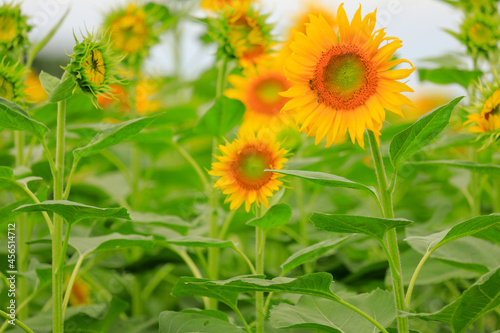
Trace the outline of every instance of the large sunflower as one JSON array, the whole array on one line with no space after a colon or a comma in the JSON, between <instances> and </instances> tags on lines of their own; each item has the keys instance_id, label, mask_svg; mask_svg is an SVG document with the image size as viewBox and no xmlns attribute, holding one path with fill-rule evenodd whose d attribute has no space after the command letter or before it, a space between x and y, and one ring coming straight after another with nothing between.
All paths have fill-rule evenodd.
<instances>
[{"instance_id":1,"label":"large sunflower","mask_svg":"<svg viewBox=\"0 0 500 333\"><path fill-rule=\"evenodd\" d=\"M488 97L484 103L483 108L479 114L472 114L468 115L468 120L463 124L466 125L471 123L475 123L476 125L469 128L469 131L476 133L482 133L489 132L500 131L500 89L497 89Z\"/></svg>"},{"instance_id":2,"label":"large sunflower","mask_svg":"<svg viewBox=\"0 0 500 333\"><path fill-rule=\"evenodd\" d=\"M288 116L280 113L281 109L289 99L280 95L279 92L286 90L291 86L287 80L282 69L281 62L274 58L270 58L268 62L258 63L257 67L249 67L243 73L244 76L234 75L229 75L228 80L234 88L226 90L225 94L229 97L242 101L245 105L246 109L242 125L242 129L247 129L255 131L262 127L268 127L275 131L279 130L284 125L291 124Z\"/></svg>"},{"instance_id":3,"label":"large sunflower","mask_svg":"<svg viewBox=\"0 0 500 333\"><path fill-rule=\"evenodd\" d=\"M212 169L209 173L210 175L220 177L215 184L214 187L221 189L223 193L228 195L225 202L230 202L230 209L238 209L244 202L246 211L250 211L251 203L262 204L267 208L268 206L268 198L273 196L273 191L277 191L282 183L278 178L283 175L272 172L263 171L266 169L272 169L279 170L287 160L284 156L288 152L281 148L274 135L269 129L263 129L256 134L250 131L243 132L240 138L219 147L224 155L215 157L220 161L212 163Z\"/></svg>"},{"instance_id":4,"label":"large sunflower","mask_svg":"<svg viewBox=\"0 0 500 333\"><path fill-rule=\"evenodd\" d=\"M282 110L293 115L300 126L300 130L316 137L316 145L326 136L326 146L329 146L348 132L353 143L357 140L360 146L364 147L363 137L365 129L371 130L378 134L385 117L385 109L402 116L401 106L413 103L400 92L414 91L405 84L397 81L408 77L415 68L407 59L391 60L395 51L403 45L400 39L393 37L387 37L383 28L374 32L376 11L361 18L361 6L350 23L341 4L337 12L338 36L332 27L322 16L311 15L309 24L306 29L306 34L294 31L294 39L291 44L292 54L285 63L285 73L293 85L283 96L292 98ZM390 70L401 63L407 63L413 68L407 69Z\"/></svg>"}]
</instances>

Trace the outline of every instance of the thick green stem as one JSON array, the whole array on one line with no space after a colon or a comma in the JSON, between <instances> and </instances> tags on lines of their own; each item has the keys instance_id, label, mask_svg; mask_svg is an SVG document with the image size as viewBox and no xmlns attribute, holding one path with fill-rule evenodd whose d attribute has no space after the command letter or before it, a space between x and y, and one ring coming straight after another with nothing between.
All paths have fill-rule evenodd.
<instances>
[{"instance_id":1,"label":"thick green stem","mask_svg":"<svg viewBox=\"0 0 500 333\"><path fill-rule=\"evenodd\" d=\"M256 271L257 275L264 275L264 258L265 238L265 234L260 228L256 228ZM264 333L264 297L263 292L256 292L256 328L256 333Z\"/></svg>"},{"instance_id":2,"label":"thick green stem","mask_svg":"<svg viewBox=\"0 0 500 333\"><path fill-rule=\"evenodd\" d=\"M52 237L52 296L53 318L53 333L60 333L64 332L63 304L63 270L58 269L62 254L63 218L55 213L53 219L54 227ZM54 180L54 200L61 200L63 197L64 175L65 132L66 104L65 100L58 103L57 121L56 142L56 176Z\"/></svg>"},{"instance_id":3,"label":"thick green stem","mask_svg":"<svg viewBox=\"0 0 500 333\"><path fill-rule=\"evenodd\" d=\"M396 229L392 229L387 232L386 239L386 243L394 265L391 268L391 274L393 290L395 297L395 302L398 313L397 320L399 333L409 333L408 318L400 316L399 311L406 311L404 290L400 257ZM370 131L368 131L368 135L371 151L379 188L379 195L382 202L383 213L385 218L394 218L392 198L392 193L388 187L386 172L380 150L374 134Z\"/></svg>"}]
</instances>

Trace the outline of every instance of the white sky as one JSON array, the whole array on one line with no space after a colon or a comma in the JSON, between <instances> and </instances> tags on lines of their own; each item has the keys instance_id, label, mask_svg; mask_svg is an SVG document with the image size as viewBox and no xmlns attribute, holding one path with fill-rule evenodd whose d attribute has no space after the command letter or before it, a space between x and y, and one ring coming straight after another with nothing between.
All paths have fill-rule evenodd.
<instances>
[{"instance_id":1,"label":"white sky","mask_svg":"<svg viewBox=\"0 0 500 333\"><path fill-rule=\"evenodd\" d=\"M418 65L420 59L441 54L445 52L458 49L460 45L453 37L443 31L444 27L456 31L461 17L458 11L440 0L364 0L354 1L346 0L344 6L350 19L361 3L363 15L377 8L377 24L387 27L388 35L399 37L403 42L403 46L400 50L400 55ZM71 3L72 8L62 27L47 46L42 51L43 56L57 56L67 52L71 55L74 44L72 30L97 28L102 21L102 17L113 8L124 6L128 0L23 0L22 9L31 19L31 23L37 27L30 33L30 40L37 41L56 23ZM214 49L201 48L196 38L201 32L200 27L194 24L183 24L182 70L189 76L193 76L212 64ZM284 31L291 20L301 9L306 8L307 0L260 0L264 12L272 12L269 22L278 22L277 31ZM149 64L155 66L155 71L169 73L172 69L172 47L165 43L153 49L153 56ZM335 10L341 1L334 0L316 0L325 6L331 6ZM172 39L167 36L164 42L169 43ZM165 4L168 0L156 1ZM3 3L10 0L0 0Z\"/></svg>"}]
</instances>

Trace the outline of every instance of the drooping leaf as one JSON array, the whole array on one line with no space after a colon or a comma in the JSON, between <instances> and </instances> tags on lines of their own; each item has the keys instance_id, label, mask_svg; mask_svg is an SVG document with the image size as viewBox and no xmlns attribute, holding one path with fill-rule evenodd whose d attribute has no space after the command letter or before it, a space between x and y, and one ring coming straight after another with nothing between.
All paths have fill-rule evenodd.
<instances>
[{"instance_id":1,"label":"drooping leaf","mask_svg":"<svg viewBox=\"0 0 500 333\"><path fill-rule=\"evenodd\" d=\"M14 211L21 212L48 211L58 214L63 217L68 223L72 224L87 218L112 217L126 219L130 219L126 209L122 207L116 208L99 208L65 200L49 200L36 204L23 205Z\"/></svg>"},{"instance_id":2,"label":"drooping leaf","mask_svg":"<svg viewBox=\"0 0 500 333\"><path fill-rule=\"evenodd\" d=\"M449 84L456 83L467 89L471 82L476 80L484 74L481 71L477 70L470 71L466 70L462 70L453 68L440 68L436 69L418 69L420 81L429 81L434 83L443 84Z\"/></svg>"},{"instance_id":3,"label":"drooping leaf","mask_svg":"<svg viewBox=\"0 0 500 333\"><path fill-rule=\"evenodd\" d=\"M169 311L165 311L160 313L158 321L159 321L159 333L181 333L185 332L214 333L244 333L245 331L231 324L226 321L199 313L190 313Z\"/></svg>"},{"instance_id":4,"label":"drooping leaf","mask_svg":"<svg viewBox=\"0 0 500 333\"><path fill-rule=\"evenodd\" d=\"M130 212L130 216L131 220L135 223L142 223L154 225L169 228L178 232L183 235L186 235L191 225L177 216L167 215L160 215L152 213Z\"/></svg>"},{"instance_id":5,"label":"drooping leaf","mask_svg":"<svg viewBox=\"0 0 500 333\"><path fill-rule=\"evenodd\" d=\"M241 120L245 111L245 106L241 101L229 98L225 96L222 96L217 99L215 103L199 121L197 125L197 131L209 134L216 137L220 137L224 135L242 121Z\"/></svg>"},{"instance_id":6,"label":"drooping leaf","mask_svg":"<svg viewBox=\"0 0 500 333\"><path fill-rule=\"evenodd\" d=\"M397 134L392 140L390 146L390 155L393 166L396 168L403 162L419 150L424 147L437 137L440 132L444 129L449 122L450 117L453 110L463 97L459 97L444 105L426 114L420 118L405 130Z\"/></svg>"},{"instance_id":7,"label":"drooping leaf","mask_svg":"<svg viewBox=\"0 0 500 333\"><path fill-rule=\"evenodd\" d=\"M307 262L317 258L332 249L340 245L352 236L347 236L339 239L329 239L310 246L300 250L291 255L281 266L283 275L295 268Z\"/></svg>"},{"instance_id":8,"label":"drooping leaf","mask_svg":"<svg viewBox=\"0 0 500 333\"><path fill-rule=\"evenodd\" d=\"M134 119L117 124L106 129L96 135L87 146L73 150L73 154L76 161L79 161L81 158L91 156L97 153L101 150L115 145L134 136L151 123L159 115L154 115L152 116Z\"/></svg>"},{"instance_id":9,"label":"drooping leaf","mask_svg":"<svg viewBox=\"0 0 500 333\"><path fill-rule=\"evenodd\" d=\"M63 101L67 99L72 96L77 88L77 84L73 77L69 76L56 86L51 92L48 97L48 102L53 103Z\"/></svg>"},{"instance_id":10,"label":"drooping leaf","mask_svg":"<svg viewBox=\"0 0 500 333\"><path fill-rule=\"evenodd\" d=\"M330 300L311 297L309 296L303 296L296 305L283 304L273 307L270 318L271 325L276 328L285 329L299 328L306 329L319 330L324 332L341 333L379 332L376 326L354 311L343 305ZM396 319L396 311L393 300L394 296L391 292L379 289L377 289L368 294L362 294L345 298L344 300L362 310L376 320L384 327L388 326Z\"/></svg>"},{"instance_id":11,"label":"drooping leaf","mask_svg":"<svg viewBox=\"0 0 500 333\"><path fill-rule=\"evenodd\" d=\"M446 161L448 160L434 160L432 161L427 161L409 162L409 164L416 165L432 166L434 165L441 166L445 166L464 169L474 172L485 174L496 175L500 175L500 166L495 164L480 164L468 161L452 160Z\"/></svg>"},{"instance_id":12,"label":"drooping leaf","mask_svg":"<svg viewBox=\"0 0 500 333\"><path fill-rule=\"evenodd\" d=\"M320 272L294 278L278 277L268 281L261 276L241 276L221 281L212 281L205 279L188 278L184 277L179 280L172 292L173 296L184 295L195 295L215 298L231 306L236 306L237 296L240 293L260 291L265 292L281 292L315 296L337 301L339 299L330 289L333 279L331 275L327 273ZM224 299L219 295L224 295Z\"/></svg>"},{"instance_id":13,"label":"drooping leaf","mask_svg":"<svg viewBox=\"0 0 500 333\"><path fill-rule=\"evenodd\" d=\"M39 78L42 86L46 92L47 94L51 94L54 89L60 84L60 79L49 74L43 71L40 72Z\"/></svg>"},{"instance_id":14,"label":"drooping leaf","mask_svg":"<svg viewBox=\"0 0 500 333\"><path fill-rule=\"evenodd\" d=\"M404 219L392 219L378 218L359 216L336 214L329 214L313 213L310 218L314 225L319 228L330 232L349 233L360 233L368 235L382 243L386 232L391 229L397 227L406 226L412 223L411 221Z\"/></svg>"},{"instance_id":15,"label":"drooping leaf","mask_svg":"<svg viewBox=\"0 0 500 333\"><path fill-rule=\"evenodd\" d=\"M440 310L434 313L426 314L422 313L418 314L408 314L408 316L416 317L427 320L433 320L447 323L451 328L453 333L463 333L475 321L482 316L500 305L500 267L499 267L482 276L476 283L462 293L460 297Z\"/></svg>"},{"instance_id":16,"label":"drooping leaf","mask_svg":"<svg viewBox=\"0 0 500 333\"><path fill-rule=\"evenodd\" d=\"M44 124L37 121L31 118L26 111L16 104L12 102L0 97L0 127L12 130L22 131L26 131L32 134L40 140L43 140L46 134L49 130Z\"/></svg>"},{"instance_id":17,"label":"drooping leaf","mask_svg":"<svg viewBox=\"0 0 500 333\"><path fill-rule=\"evenodd\" d=\"M306 171L300 170L267 170L278 173L295 177L308 180L310 182L325 186L332 187L350 188L364 191L377 198L376 190L372 187L357 183L342 177L331 174L319 172Z\"/></svg>"},{"instance_id":18,"label":"drooping leaf","mask_svg":"<svg viewBox=\"0 0 500 333\"><path fill-rule=\"evenodd\" d=\"M280 203L271 207L262 217L258 217L251 220L247 222L247 225L254 226L259 228L263 231L266 232L272 229L283 225L289 222L292 215L292 208L288 204L284 203Z\"/></svg>"}]
</instances>

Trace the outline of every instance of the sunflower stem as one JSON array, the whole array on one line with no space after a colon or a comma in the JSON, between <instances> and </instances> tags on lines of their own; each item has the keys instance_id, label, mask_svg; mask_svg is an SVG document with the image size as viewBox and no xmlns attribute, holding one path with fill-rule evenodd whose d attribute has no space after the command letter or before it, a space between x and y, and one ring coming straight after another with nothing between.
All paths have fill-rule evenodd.
<instances>
[{"instance_id":1,"label":"sunflower stem","mask_svg":"<svg viewBox=\"0 0 500 333\"><path fill-rule=\"evenodd\" d=\"M63 303L63 270L58 268L63 254L62 249L63 219L60 215L54 214L53 220L54 226L52 237L52 296L53 318L53 333L64 333ZM59 200L63 199L64 167L65 139L66 104L66 100L58 103L57 119L56 142L56 176L54 180L54 200Z\"/></svg>"},{"instance_id":2,"label":"sunflower stem","mask_svg":"<svg viewBox=\"0 0 500 333\"><path fill-rule=\"evenodd\" d=\"M391 275L397 313L398 333L409 333L408 319L400 315L399 311L406 311L404 291L400 256L399 251L397 235L395 227L387 232L386 237L386 243L388 247L390 255L394 264L391 268ZM387 177L380 149L374 134L372 131L368 131L368 136L379 189L379 195L382 201L383 213L385 218L394 218L392 195L392 191L388 191Z\"/></svg>"},{"instance_id":3,"label":"sunflower stem","mask_svg":"<svg viewBox=\"0 0 500 333\"><path fill-rule=\"evenodd\" d=\"M265 239L265 235L264 231L257 227L256 228L256 275L264 275L264 255ZM264 333L264 297L263 292L256 292L256 333ZM261 213L257 213L258 217L260 217Z\"/></svg>"}]
</instances>

